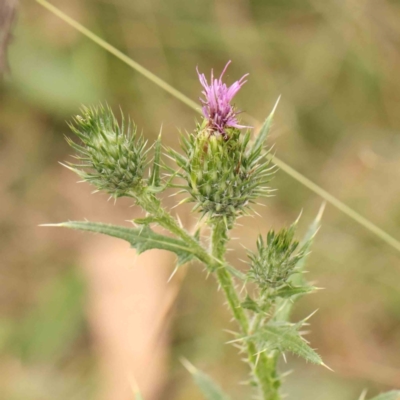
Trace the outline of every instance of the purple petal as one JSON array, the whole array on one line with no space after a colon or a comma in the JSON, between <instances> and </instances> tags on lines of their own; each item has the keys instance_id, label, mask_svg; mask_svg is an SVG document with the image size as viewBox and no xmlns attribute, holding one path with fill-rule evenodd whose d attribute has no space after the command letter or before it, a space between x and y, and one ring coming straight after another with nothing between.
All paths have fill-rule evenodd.
<instances>
[{"instance_id":1,"label":"purple petal","mask_svg":"<svg viewBox=\"0 0 400 400\"><path fill-rule=\"evenodd\" d=\"M197 67L196 69L200 82L204 89L201 93L205 97L199 99L203 105L202 110L204 117L209 120L209 125L212 129L221 133L222 134L226 134L225 129L227 127L234 127L240 129L249 127L238 124L237 117L238 113L235 109L231 102L234 97L241 88L246 82L247 73L240 80L236 81L229 87L221 81L231 61L228 61L223 70L219 78L214 78L213 69L211 72L211 78L209 84L204 74L201 74Z\"/></svg>"}]
</instances>

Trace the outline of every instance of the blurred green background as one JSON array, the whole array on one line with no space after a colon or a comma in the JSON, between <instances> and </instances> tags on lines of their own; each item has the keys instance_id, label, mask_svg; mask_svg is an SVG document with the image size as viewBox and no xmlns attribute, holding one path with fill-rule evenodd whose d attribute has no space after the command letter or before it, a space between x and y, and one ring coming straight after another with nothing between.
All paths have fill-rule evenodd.
<instances>
[{"instance_id":1,"label":"blurred green background","mask_svg":"<svg viewBox=\"0 0 400 400\"><path fill-rule=\"evenodd\" d=\"M278 96L282 95L270 141L281 159L400 239L400 2L395 0L278 0L59 0L52 3L196 101L201 90L195 69L220 71L229 59L233 61L226 76L229 83L249 72L251 77L235 101L239 107L261 121L269 112ZM82 106L106 101L116 109L120 105L152 141L163 123L164 144L178 147L178 130L191 130L198 115L34 2L22 0L9 55L11 73L4 78L0 89L0 235L0 398L5 400L96 399L101 391L96 358L92 350L92 338L85 313L86 285L77 256L85 250L83 236L70 231L47 230L37 226L42 223L86 218L90 206L92 219L120 223L130 217L129 202L119 202L113 207L105 195L85 196L74 189L75 177L59 165L71 152L62 136L69 133L65 122ZM292 357L282 370L294 369L284 386L289 399L355 400L366 386L371 394L400 387L400 254L329 205L309 261L308 278L326 289L301 300L295 310L295 318L302 318L319 308L312 320L309 340L335 372L306 364ZM227 391L239 398L248 398L247 387L238 385L246 373L234 348L223 344L230 338L224 330L231 319L213 281L194 265L182 287L172 321L170 365L163 399L201 399L200 395L178 359L182 355L215 377ZM229 259L240 268L246 247L253 248L256 234L291 223L303 209L299 233L305 232L322 200L281 171L271 184L278 189L276 197L263 201L266 207L256 207L262 218L243 218ZM186 208L176 211L188 221Z\"/></svg>"}]
</instances>

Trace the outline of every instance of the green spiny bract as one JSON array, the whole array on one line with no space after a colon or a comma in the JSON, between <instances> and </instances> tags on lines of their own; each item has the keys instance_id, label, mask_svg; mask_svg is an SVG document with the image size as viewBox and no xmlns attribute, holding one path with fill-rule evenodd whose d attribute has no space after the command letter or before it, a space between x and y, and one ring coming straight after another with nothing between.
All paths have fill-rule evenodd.
<instances>
[{"instance_id":1,"label":"green spiny bract","mask_svg":"<svg viewBox=\"0 0 400 400\"><path fill-rule=\"evenodd\" d=\"M268 155L263 155L261 147L254 149L249 149L250 131L241 136L238 128L227 128L227 136L215 135L207 126L205 121L202 125L198 125L195 133L182 137L182 147L185 153L184 157L171 149L170 153L183 171L178 175L188 182L185 189L190 195L189 201L196 202L195 209L199 209L203 214L212 217L224 217L230 226L237 216L242 214L247 210L257 197L268 194L270 190L267 185L275 168L270 166Z\"/></svg>"},{"instance_id":2,"label":"green spiny bract","mask_svg":"<svg viewBox=\"0 0 400 400\"><path fill-rule=\"evenodd\" d=\"M257 239L257 253L249 252L249 256L251 264L248 274L249 279L257 283L262 291L271 288L277 289L285 285L292 274L296 272L296 265L306 254L307 247L305 245L298 250L299 242L294 238L296 222L287 229L283 229L276 233L273 229L269 231L265 242L261 235Z\"/></svg>"},{"instance_id":3,"label":"green spiny bract","mask_svg":"<svg viewBox=\"0 0 400 400\"><path fill-rule=\"evenodd\" d=\"M132 191L140 191L145 184L143 177L148 152L145 148L146 144L142 136L137 137L136 127L130 120L125 128L124 120L120 125L109 107L100 106L89 108L85 107L81 108L81 115L76 116L70 126L71 130L81 139L83 145L76 144L69 137L67 140L71 147L77 151L76 159L81 162L77 164L69 164L69 167L85 180L91 183L99 190L104 190L115 198L123 196Z\"/></svg>"}]
</instances>

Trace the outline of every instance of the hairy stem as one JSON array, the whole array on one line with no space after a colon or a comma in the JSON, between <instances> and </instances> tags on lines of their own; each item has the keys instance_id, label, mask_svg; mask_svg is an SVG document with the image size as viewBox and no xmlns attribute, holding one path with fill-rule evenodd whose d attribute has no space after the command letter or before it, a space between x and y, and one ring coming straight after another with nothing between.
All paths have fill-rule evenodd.
<instances>
[{"instance_id":1,"label":"hairy stem","mask_svg":"<svg viewBox=\"0 0 400 400\"><path fill-rule=\"evenodd\" d=\"M220 265L216 271L217 278L226 296L230 308L241 329L244 336L251 334L251 330L249 320L244 310L241 306L239 297L235 288L232 277L225 266L225 262L226 244L228 239L225 221L221 219L213 221L213 226L211 242L211 251L213 256L220 261ZM279 387L279 381L277 377L275 360L270 358L264 353L257 355L257 349L255 343L250 340L246 340L246 348L248 355L248 361L251 367L253 375L262 394L262 400L279 400L280 398L278 391Z\"/></svg>"},{"instance_id":2,"label":"hairy stem","mask_svg":"<svg viewBox=\"0 0 400 400\"><path fill-rule=\"evenodd\" d=\"M211 272L219 266L219 261L213 257L201 246L199 242L182 227L180 225L177 220L170 215L161 205L160 201L153 195L142 191L141 195L133 194L130 196L136 199L137 204L153 217L155 221L161 226L185 241L194 251L196 257L208 267Z\"/></svg>"}]
</instances>

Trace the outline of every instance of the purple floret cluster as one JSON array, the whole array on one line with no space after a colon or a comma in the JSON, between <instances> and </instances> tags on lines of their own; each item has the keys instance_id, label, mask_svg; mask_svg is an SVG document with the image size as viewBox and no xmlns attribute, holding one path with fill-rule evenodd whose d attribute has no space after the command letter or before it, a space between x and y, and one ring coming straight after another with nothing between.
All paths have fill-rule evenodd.
<instances>
[{"instance_id":1,"label":"purple floret cluster","mask_svg":"<svg viewBox=\"0 0 400 400\"><path fill-rule=\"evenodd\" d=\"M218 79L214 78L213 69L211 72L211 79L209 84L204 74L199 73L198 68L197 71L200 82L204 89L202 93L205 97L200 99L203 105L202 110L204 116L209 122L209 127L214 134L221 135L226 139L228 135L226 128L236 128L240 129L249 127L241 125L239 126L237 116L239 113L231 103L234 97L243 85L247 82L245 79L249 74L245 74L240 80L236 81L229 87L224 83L222 82L222 78L231 61L229 61L226 65Z\"/></svg>"}]
</instances>

